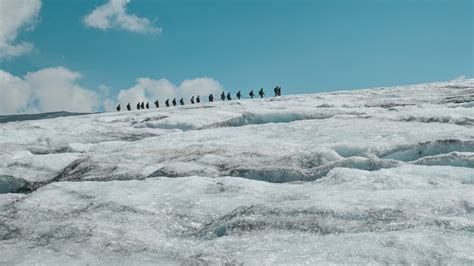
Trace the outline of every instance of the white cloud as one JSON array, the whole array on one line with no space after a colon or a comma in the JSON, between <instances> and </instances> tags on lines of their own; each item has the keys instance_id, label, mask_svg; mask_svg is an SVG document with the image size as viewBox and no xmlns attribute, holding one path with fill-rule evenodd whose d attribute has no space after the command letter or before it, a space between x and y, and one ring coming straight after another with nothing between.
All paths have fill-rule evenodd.
<instances>
[{"instance_id":1,"label":"white cloud","mask_svg":"<svg viewBox=\"0 0 474 266\"><path fill-rule=\"evenodd\" d=\"M29 112L67 111L76 112L92 112L97 110L100 104L99 96L94 92L86 89L77 84L77 80L81 77L80 73L71 71L62 67L47 68L34 72L30 72L23 78L16 77L4 71L0 71L0 113L7 114Z\"/></svg>"},{"instance_id":2,"label":"white cloud","mask_svg":"<svg viewBox=\"0 0 474 266\"><path fill-rule=\"evenodd\" d=\"M87 26L104 30L116 28L138 33L160 33L162 29L154 26L149 19L139 17L133 14L127 14L126 10L126 6L131 0L109 0L108 2L98 7L85 17L83 21Z\"/></svg>"},{"instance_id":3,"label":"white cloud","mask_svg":"<svg viewBox=\"0 0 474 266\"><path fill-rule=\"evenodd\" d=\"M17 43L16 39L19 31L30 26L30 30L34 24L35 20L39 14L41 7L41 0L0 0L0 59L8 58L18 56L29 52L33 49L34 45L30 43L23 42Z\"/></svg>"},{"instance_id":4,"label":"white cloud","mask_svg":"<svg viewBox=\"0 0 474 266\"><path fill-rule=\"evenodd\" d=\"M184 97L187 103L192 96L200 95L207 98L208 95L212 93L216 95L222 91L222 87L219 82L211 78L203 77L183 81L178 87L166 79L155 80L148 78L141 78L137 79L137 84L128 89L120 91L117 97L117 103L126 104L129 102L133 104L144 101L153 102L158 99L163 103L166 99L179 98Z\"/></svg>"},{"instance_id":5,"label":"white cloud","mask_svg":"<svg viewBox=\"0 0 474 266\"><path fill-rule=\"evenodd\" d=\"M31 89L28 83L20 78L14 76L7 72L0 70L0 114L10 114L24 112L27 108L28 103L31 93Z\"/></svg>"},{"instance_id":6,"label":"white cloud","mask_svg":"<svg viewBox=\"0 0 474 266\"><path fill-rule=\"evenodd\" d=\"M105 111L114 111L116 108L117 107L115 102L114 101L109 99L105 99L103 102L103 107Z\"/></svg>"},{"instance_id":7,"label":"white cloud","mask_svg":"<svg viewBox=\"0 0 474 266\"><path fill-rule=\"evenodd\" d=\"M34 96L38 101L38 108L42 111L60 111L64 110L76 112L91 112L97 109L99 105L99 98L95 92L85 89L78 85L76 82L81 76L79 72L74 72L62 67L58 67L54 68L47 68L26 75L25 79L33 89Z\"/></svg>"}]
</instances>

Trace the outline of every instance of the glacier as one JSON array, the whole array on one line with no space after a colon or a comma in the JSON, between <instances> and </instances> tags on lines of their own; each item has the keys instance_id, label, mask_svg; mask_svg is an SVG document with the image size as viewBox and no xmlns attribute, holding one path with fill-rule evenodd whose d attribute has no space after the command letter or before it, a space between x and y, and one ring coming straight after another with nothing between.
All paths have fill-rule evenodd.
<instances>
[{"instance_id":1,"label":"glacier","mask_svg":"<svg viewBox=\"0 0 474 266\"><path fill-rule=\"evenodd\" d=\"M268 264L474 264L474 78L414 85L228 101L145 110L72 115L50 114L46 116L2 117L0 125L0 264Z\"/></svg>"}]
</instances>

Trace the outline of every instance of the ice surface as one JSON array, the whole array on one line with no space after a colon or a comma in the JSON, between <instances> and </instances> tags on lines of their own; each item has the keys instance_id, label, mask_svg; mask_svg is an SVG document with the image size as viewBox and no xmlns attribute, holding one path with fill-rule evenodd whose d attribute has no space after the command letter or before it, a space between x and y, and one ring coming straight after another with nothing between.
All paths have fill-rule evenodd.
<instances>
[{"instance_id":1,"label":"ice surface","mask_svg":"<svg viewBox=\"0 0 474 266\"><path fill-rule=\"evenodd\" d=\"M334 263L474 264L474 79L428 84L225 102L127 112L93 114L14 122L0 124L0 264L67 263L94 264L239 264L309 264Z\"/></svg>"}]
</instances>

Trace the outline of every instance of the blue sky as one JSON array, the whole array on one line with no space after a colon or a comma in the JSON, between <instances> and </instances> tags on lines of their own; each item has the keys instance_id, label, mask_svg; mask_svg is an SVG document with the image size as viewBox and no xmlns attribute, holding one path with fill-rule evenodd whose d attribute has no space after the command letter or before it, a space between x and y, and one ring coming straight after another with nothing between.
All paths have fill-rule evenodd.
<instances>
[{"instance_id":1,"label":"blue sky","mask_svg":"<svg viewBox=\"0 0 474 266\"><path fill-rule=\"evenodd\" d=\"M107 95L114 99L119 92L136 86L138 78L145 77L154 80L166 79L177 86L184 80L205 77L218 81L224 89L232 91L263 87L270 91L273 85L282 85L284 94L314 92L450 80L462 75L474 77L474 5L472 0L436 1L388 1L364 0L360 1L246 0L133 0L125 5L126 12L149 21L154 29L161 29L161 33L153 32L137 32L118 27L102 29L85 24L84 18L98 7L106 4L108 0L42 0L40 10L33 22L34 28L26 30L18 29L15 43L28 42L35 46L30 52L0 60L0 69L12 75L26 80L25 74L47 68L62 67L81 74L75 82L85 89L98 92L100 87L108 87Z\"/></svg>"}]
</instances>

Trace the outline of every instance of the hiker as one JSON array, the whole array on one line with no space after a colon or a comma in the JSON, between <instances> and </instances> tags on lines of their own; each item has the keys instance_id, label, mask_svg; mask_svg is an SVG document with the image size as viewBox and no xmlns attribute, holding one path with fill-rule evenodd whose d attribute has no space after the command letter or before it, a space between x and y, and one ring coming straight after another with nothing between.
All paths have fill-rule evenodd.
<instances>
[{"instance_id":1,"label":"hiker","mask_svg":"<svg viewBox=\"0 0 474 266\"><path fill-rule=\"evenodd\" d=\"M191 104L194 104L195 102L194 96L192 96L190 100Z\"/></svg>"},{"instance_id":2,"label":"hiker","mask_svg":"<svg viewBox=\"0 0 474 266\"><path fill-rule=\"evenodd\" d=\"M233 100L231 98L231 95L229 91L227 95L227 100L229 101Z\"/></svg>"},{"instance_id":3,"label":"hiker","mask_svg":"<svg viewBox=\"0 0 474 266\"><path fill-rule=\"evenodd\" d=\"M225 94L224 90L221 94L221 100L224 101L225 101Z\"/></svg>"},{"instance_id":4,"label":"hiker","mask_svg":"<svg viewBox=\"0 0 474 266\"><path fill-rule=\"evenodd\" d=\"M146 109L149 109L149 102L147 102L146 105Z\"/></svg>"},{"instance_id":5,"label":"hiker","mask_svg":"<svg viewBox=\"0 0 474 266\"><path fill-rule=\"evenodd\" d=\"M211 93L209 96L209 102L213 102L214 101L214 97Z\"/></svg>"},{"instance_id":6,"label":"hiker","mask_svg":"<svg viewBox=\"0 0 474 266\"><path fill-rule=\"evenodd\" d=\"M196 99L196 103L200 103L200 96L198 95Z\"/></svg>"},{"instance_id":7,"label":"hiker","mask_svg":"<svg viewBox=\"0 0 474 266\"><path fill-rule=\"evenodd\" d=\"M121 109L120 103L116 108L116 109L119 113Z\"/></svg>"},{"instance_id":8,"label":"hiker","mask_svg":"<svg viewBox=\"0 0 474 266\"><path fill-rule=\"evenodd\" d=\"M168 98L165 102L166 107L170 107L169 100Z\"/></svg>"},{"instance_id":9,"label":"hiker","mask_svg":"<svg viewBox=\"0 0 474 266\"><path fill-rule=\"evenodd\" d=\"M182 97L180 100L180 104L183 105L184 105L184 99Z\"/></svg>"},{"instance_id":10,"label":"hiker","mask_svg":"<svg viewBox=\"0 0 474 266\"><path fill-rule=\"evenodd\" d=\"M176 106L177 102L176 104L176 99L175 97L172 101L173 106Z\"/></svg>"},{"instance_id":11,"label":"hiker","mask_svg":"<svg viewBox=\"0 0 474 266\"><path fill-rule=\"evenodd\" d=\"M278 92L278 96L281 96L281 87L278 87L278 91L276 92Z\"/></svg>"},{"instance_id":12,"label":"hiker","mask_svg":"<svg viewBox=\"0 0 474 266\"><path fill-rule=\"evenodd\" d=\"M142 110L145 109L145 106L143 101L140 106Z\"/></svg>"},{"instance_id":13,"label":"hiker","mask_svg":"<svg viewBox=\"0 0 474 266\"><path fill-rule=\"evenodd\" d=\"M263 89L262 87L259 91L259 95L262 99L263 98L265 94L264 95Z\"/></svg>"},{"instance_id":14,"label":"hiker","mask_svg":"<svg viewBox=\"0 0 474 266\"><path fill-rule=\"evenodd\" d=\"M236 96L240 101L241 95L241 94L240 90L239 90L236 95Z\"/></svg>"},{"instance_id":15,"label":"hiker","mask_svg":"<svg viewBox=\"0 0 474 266\"><path fill-rule=\"evenodd\" d=\"M249 95L253 100L254 94L253 90L252 89L249 94Z\"/></svg>"},{"instance_id":16,"label":"hiker","mask_svg":"<svg viewBox=\"0 0 474 266\"><path fill-rule=\"evenodd\" d=\"M157 109L158 107L159 109L159 102L157 99L154 103Z\"/></svg>"},{"instance_id":17,"label":"hiker","mask_svg":"<svg viewBox=\"0 0 474 266\"><path fill-rule=\"evenodd\" d=\"M126 106L128 111L132 110L131 109L131 106L129 102L127 105L128 106Z\"/></svg>"},{"instance_id":18,"label":"hiker","mask_svg":"<svg viewBox=\"0 0 474 266\"><path fill-rule=\"evenodd\" d=\"M140 110L140 103L137 103L137 110Z\"/></svg>"},{"instance_id":19,"label":"hiker","mask_svg":"<svg viewBox=\"0 0 474 266\"><path fill-rule=\"evenodd\" d=\"M278 96L278 88L280 87L276 86L274 89L275 98L276 97Z\"/></svg>"}]
</instances>

